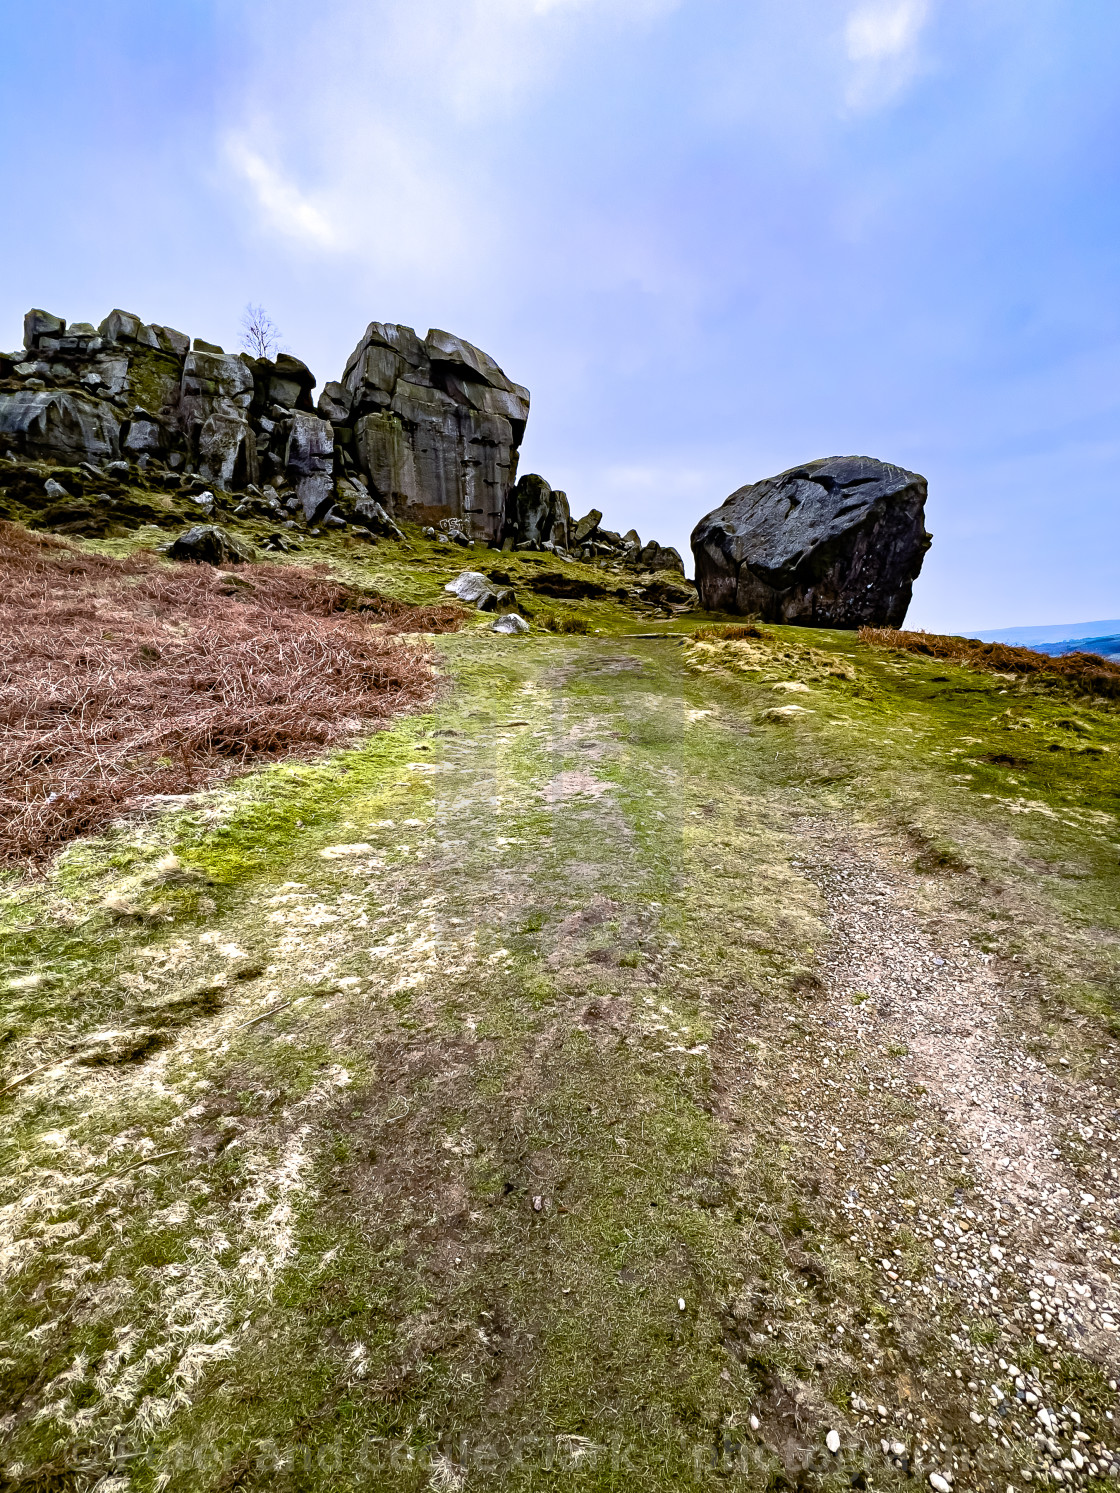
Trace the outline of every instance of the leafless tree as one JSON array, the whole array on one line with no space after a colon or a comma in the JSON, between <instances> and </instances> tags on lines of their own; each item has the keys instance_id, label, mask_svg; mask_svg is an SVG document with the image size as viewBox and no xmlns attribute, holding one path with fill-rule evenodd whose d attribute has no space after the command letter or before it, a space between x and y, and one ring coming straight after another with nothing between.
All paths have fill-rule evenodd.
<instances>
[{"instance_id":1,"label":"leafless tree","mask_svg":"<svg viewBox=\"0 0 1120 1493\"><path fill-rule=\"evenodd\" d=\"M255 357L266 358L279 349L280 330L262 306L250 303L246 307L241 321L242 333L241 339L243 347Z\"/></svg>"}]
</instances>

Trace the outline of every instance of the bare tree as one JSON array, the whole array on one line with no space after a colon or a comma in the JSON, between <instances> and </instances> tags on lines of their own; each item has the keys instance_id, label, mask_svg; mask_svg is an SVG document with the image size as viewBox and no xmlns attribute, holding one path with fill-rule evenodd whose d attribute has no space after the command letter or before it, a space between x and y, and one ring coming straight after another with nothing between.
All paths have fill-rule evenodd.
<instances>
[{"instance_id":1,"label":"bare tree","mask_svg":"<svg viewBox=\"0 0 1120 1493\"><path fill-rule=\"evenodd\" d=\"M262 306L249 303L246 307L241 321L242 332L241 339L243 347L255 357L266 358L279 349L280 330Z\"/></svg>"}]
</instances>

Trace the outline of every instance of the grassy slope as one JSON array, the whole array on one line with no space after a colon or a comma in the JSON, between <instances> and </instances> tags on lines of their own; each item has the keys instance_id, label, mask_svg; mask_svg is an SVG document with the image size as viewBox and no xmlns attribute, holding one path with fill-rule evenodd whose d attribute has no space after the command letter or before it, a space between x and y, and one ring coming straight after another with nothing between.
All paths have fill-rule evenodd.
<instances>
[{"instance_id":1,"label":"grassy slope","mask_svg":"<svg viewBox=\"0 0 1120 1493\"><path fill-rule=\"evenodd\" d=\"M475 631L439 643L455 685L439 707L323 764L268 771L183 812L72 851L47 887L15 894L6 905L5 1074L72 1057L6 1095L2 1405L10 1485L84 1486L115 1470L137 1486L283 1488L460 1486L524 1488L765 1484L784 1462L812 1486L846 1486L861 1471L887 1482L875 1436L849 1431L851 1393L898 1402L903 1381L923 1387L928 1418L968 1460L970 1441L939 1381L958 1309L896 1331L815 1155L782 1118L791 1099L783 1024L791 1011L811 1030L806 994L828 952L819 891L799 867L807 824L829 822L908 851L925 873L924 917L953 920L1006 961L1030 952L1022 1019L1037 1023L1039 1051L1088 1064L1114 1014L1117 938L1117 715L930 661L863 650L847 635L776 629L766 654L618 638L634 618L599 603L579 606L602 636L508 640ZM401 561L387 545L373 578L425 600L459 557ZM101 1031L149 1036L144 1057L99 1067L72 1060ZM934 1202L970 1183L959 1171L922 1179ZM1079 1393L1103 1413L1099 1373L1083 1365ZM139 910L130 918L98 910L111 887ZM792 723L765 719L774 701L810 707ZM845 1431L839 1462L822 1450L829 1424ZM369 850L325 859L322 848L357 842ZM781 678L807 681L811 694L774 692ZM170 848L183 869L156 869Z\"/></svg>"}]
</instances>

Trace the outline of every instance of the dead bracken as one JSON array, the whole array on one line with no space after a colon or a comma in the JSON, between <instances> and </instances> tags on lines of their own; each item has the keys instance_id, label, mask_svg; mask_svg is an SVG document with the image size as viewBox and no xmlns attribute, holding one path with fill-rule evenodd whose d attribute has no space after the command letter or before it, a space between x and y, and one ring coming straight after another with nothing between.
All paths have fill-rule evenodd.
<instances>
[{"instance_id":1,"label":"dead bracken","mask_svg":"<svg viewBox=\"0 0 1120 1493\"><path fill-rule=\"evenodd\" d=\"M1113 698L1120 697L1120 666L1091 653L1073 653L1055 657L1026 648L948 635L940 635L887 628L864 627L859 630L860 641L876 647L902 650L951 660L986 671L1027 677L1036 676L1040 682L1060 683L1079 693Z\"/></svg>"},{"instance_id":2,"label":"dead bracken","mask_svg":"<svg viewBox=\"0 0 1120 1493\"><path fill-rule=\"evenodd\" d=\"M257 563L226 572L207 566L173 567L148 551L118 560L0 523L0 727L0 864L36 867L66 841L99 828L148 797L197 790L263 761L321 749L430 698L435 684L427 649L402 641L401 632L452 630L463 614L455 605L413 607L339 584L317 567Z\"/></svg>"}]
</instances>

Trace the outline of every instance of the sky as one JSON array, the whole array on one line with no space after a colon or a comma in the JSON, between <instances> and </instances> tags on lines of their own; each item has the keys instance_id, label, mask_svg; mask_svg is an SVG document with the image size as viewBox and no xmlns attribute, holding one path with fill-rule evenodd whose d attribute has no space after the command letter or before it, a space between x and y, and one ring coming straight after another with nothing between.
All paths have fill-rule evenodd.
<instances>
[{"instance_id":1,"label":"sky","mask_svg":"<svg viewBox=\"0 0 1120 1493\"><path fill-rule=\"evenodd\" d=\"M942 631L1120 615L1120 182L1120 9L1113 0L584 0L86 0L0 0L0 199L9 204L0 238L0 346L18 347L28 306L95 323L116 306L234 349L245 304L261 303L322 383L337 375L370 319L451 330L482 347L533 394L521 465L567 491L575 514L600 507L609 526L687 548L692 525L739 486L820 456L870 454L928 477L927 525L934 536L907 622Z\"/></svg>"}]
</instances>

